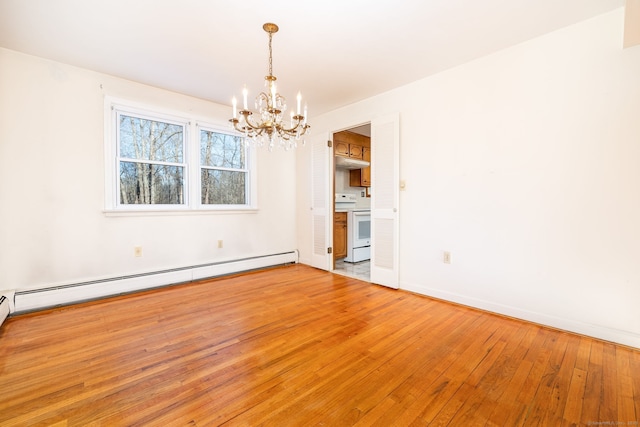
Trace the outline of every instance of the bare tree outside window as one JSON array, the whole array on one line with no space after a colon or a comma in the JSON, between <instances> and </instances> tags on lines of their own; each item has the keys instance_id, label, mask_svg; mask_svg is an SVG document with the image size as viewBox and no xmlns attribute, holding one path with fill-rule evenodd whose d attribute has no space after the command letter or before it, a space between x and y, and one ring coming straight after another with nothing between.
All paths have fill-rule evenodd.
<instances>
[{"instance_id":1,"label":"bare tree outside window","mask_svg":"<svg viewBox=\"0 0 640 427\"><path fill-rule=\"evenodd\" d=\"M201 186L201 203L207 205L247 205L247 178L248 172L246 162L246 149L240 137L208 130L200 130Z\"/></svg>"},{"instance_id":2,"label":"bare tree outside window","mask_svg":"<svg viewBox=\"0 0 640 427\"><path fill-rule=\"evenodd\" d=\"M163 122L120 114L118 118L119 128L119 142L120 204L184 204L185 181L184 148L185 131L183 125Z\"/></svg>"}]
</instances>

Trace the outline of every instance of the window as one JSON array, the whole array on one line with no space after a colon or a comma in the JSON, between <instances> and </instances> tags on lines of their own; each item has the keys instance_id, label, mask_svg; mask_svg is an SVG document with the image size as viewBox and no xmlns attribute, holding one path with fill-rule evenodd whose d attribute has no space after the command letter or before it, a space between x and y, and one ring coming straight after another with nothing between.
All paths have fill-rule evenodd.
<instances>
[{"instance_id":1,"label":"window","mask_svg":"<svg viewBox=\"0 0 640 427\"><path fill-rule=\"evenodd\" d=\"M247 210L255 209L255 174L249 151L239 136L221 126L210 124L197 123L195 118L180 117L112 100L107 100L105 136L106 182L105 204L107 211L130 211Z\"/></svg>"},{"instance_id":2,"label":"window","mask_svg":"<svg viewBox=\"0 0 640 427\"><path fill-rule=\"evenodd\" d=\"M185 186L185 124L179 124L128 115L118 112L117 116L118 130L119 168L119 205L178 204L184 204Z\"/></svg>"},{"instance_id":3,"label":"window","mask_svg":"<svg viewBox=\"0 0 640 427\"><path fill-rule=\"evenodd\" d=\"M200 129L201 201L202 205L244 205L247 201L248 170L246 168L246 161L247 151L240 137L205 129Z\"/></svg>"}]
</instances>

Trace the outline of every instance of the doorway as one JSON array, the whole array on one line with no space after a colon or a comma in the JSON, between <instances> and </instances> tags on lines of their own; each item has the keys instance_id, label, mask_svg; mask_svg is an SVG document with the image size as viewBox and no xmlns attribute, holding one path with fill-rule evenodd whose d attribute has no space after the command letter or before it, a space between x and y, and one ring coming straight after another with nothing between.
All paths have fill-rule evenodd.
<instances>
[{"instance_id":1,"label":"doorway","mask_svg":"<svg viewBox=\"0 0 640 427\"><path fill-rule=\"evenodd\" d=\"M333 272L339 274L370 282L370 254L372 241L366 229L358 219L369 214L371 209L372 182L371 177L371 125L369 123L344 130L333 134L334 173L333 204L333 228L334 243Z\"/></svg>"},{"instance_id":2,"label":"doorway","mask_svg":"<svg viewBox=\"0 0 640 427\"><path fill-rule=\"evenodd\" d=\"M370 127L371 184L375 187L369 187L371 237L370 282L396 289L399 289L399 168L400 118L397 112L374 117L369 123ZM335 185L332 181L335 170L330 166L335 163L334 148L331 142L332 133L326 132L311 136L311 191L309 224L311 228L310 265L326 271L335 271L334 257L337 240L332 234L337 231L334 227L335 204Z\"/></svg>"}]
</instances>

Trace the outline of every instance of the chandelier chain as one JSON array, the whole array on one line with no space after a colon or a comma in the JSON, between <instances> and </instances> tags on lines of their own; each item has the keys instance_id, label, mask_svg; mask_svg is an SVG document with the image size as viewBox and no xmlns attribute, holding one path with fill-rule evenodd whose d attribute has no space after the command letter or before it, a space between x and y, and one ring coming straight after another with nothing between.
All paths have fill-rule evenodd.
<instances>
[{"instance_id":1,"label":"chandelier chain","mask_svg":"<svg viewBox=\"0 0 640 427\"><path fill-rule=\"evenodd\" d=\"M272 34L273 33L269 32L269 75L271 76L273 75L272 68Z\"/></svg>"}]
</instances>

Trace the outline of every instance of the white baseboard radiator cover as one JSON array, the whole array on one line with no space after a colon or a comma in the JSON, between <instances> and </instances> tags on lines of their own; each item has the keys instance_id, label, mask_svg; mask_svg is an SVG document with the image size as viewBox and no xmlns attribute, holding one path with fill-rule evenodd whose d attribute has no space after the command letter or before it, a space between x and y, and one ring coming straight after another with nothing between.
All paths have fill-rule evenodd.
<instances>
[{"instance_id":1,"label":"white baseboard radiator cover","mask_svg":"<svg viewBox=\"0 0 640 427\"><path fill-rule=\"evenodd\" d=\"M10 311L9 302L9 301L4 295L0 295L0 326L8 316Z\"/></svg>"},{"instance_id":2,"label":"white baseboard radiator cover","mask_svg":"<svg viewBox=\"0 0 640 427\"><path fill-rule=\"evenodd\" d=\"M16 314L91 300L165 286L184 283L236 273L298 262L298 251L252 257L206 264L138 274L49 287L29 290L16 291L14 301Z\"/></svg>"}]
</instances>

